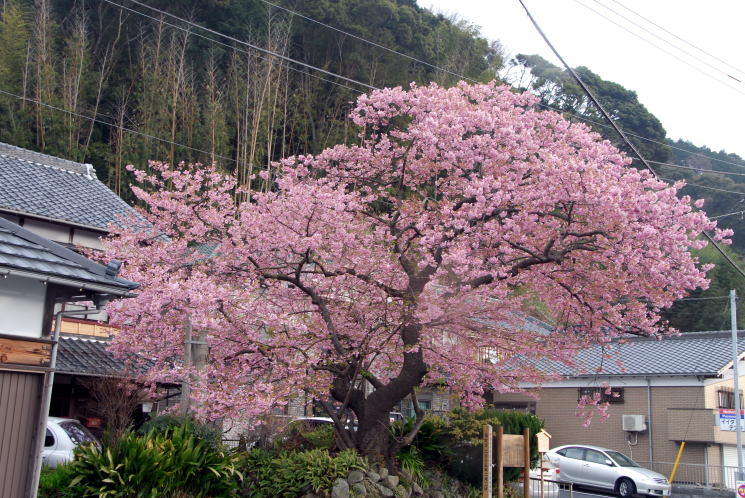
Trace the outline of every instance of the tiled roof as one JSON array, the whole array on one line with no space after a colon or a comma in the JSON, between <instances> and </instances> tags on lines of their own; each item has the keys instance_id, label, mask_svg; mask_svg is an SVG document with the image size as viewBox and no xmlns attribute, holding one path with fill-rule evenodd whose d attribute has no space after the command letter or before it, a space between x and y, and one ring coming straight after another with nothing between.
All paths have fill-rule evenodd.
<instances>
[{"instance_id":1,"label":"tiled roof","mask_svg":"<svg viewBox=\"0 0 745 498\"><path fill-rule=\"evenodd\" d=\"M548 371L570 377L585 376L636 376L659 375L715 375L732 360L732 351L731 332L696 332L659 340L644 338L631 338L624 344L614 344L605 350L598 345L582 351L576 356L574 368L557 362L541 365ZM738 337L738 354L745 353L745 331L740 331ZM610 358L604 357L604 353L608 353ZM621 360L619 365L615 360Z\"/></svg>"},{"instance_id":2,"label":"tiled roof","mask_svg":"<svg viewBox=\"0 0 745 498\"><path fill-rule=\"evenodd\" d=\"M0 211L4 210L97 229L105 231L109 224L117 221L117 216L133 211L131 207L99 180L95 177L95 171L91 165L78 163L12 146L0 142Z\"/></svg>"},{"instance_id":3,"label":"tiled roof","mask_svg":"<svg viewBox=\"0 0 745 498\"><path fill-rule=\"evenodd\" d=\"M112 376L121 375L127 371L127 364L123 361L115 358L107 349L109 342L104 340L89 339L61 336L58 348L56 370L59 373L95 376Z\"/></svg>"},{"instance_id":4,"label":"tiled roof","mask_svg":"<svg viewBox=\"0 0 745 498\"><path fill-rule=\"evenodd\" d=\"M0 218L0 274L17 271L31 273L38 276L55 277L61 279L59 283L70 281L68 285L73 286L89 284L96 284L118 289L123 293L136 288L137 284L113 275L111 271L107 275L107 267L94 262L87 258L62 246L29 231L7 220Z\"/></svg>"}]
</instances>

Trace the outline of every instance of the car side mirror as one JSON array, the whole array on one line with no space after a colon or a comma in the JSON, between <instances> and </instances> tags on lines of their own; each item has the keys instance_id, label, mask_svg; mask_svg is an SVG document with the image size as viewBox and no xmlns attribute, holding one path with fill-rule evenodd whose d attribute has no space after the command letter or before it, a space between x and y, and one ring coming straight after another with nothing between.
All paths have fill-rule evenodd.
<instances>
[{"instance_id":1,"label":"car side mirror","mask_svg":"<svg viewBox=\"0 0 745 498\"><path fill-rule=\"evenodd\" d=\"M605 462L605 464L608 466L612 466L610 467L614 466L614 464L610 459L606 459Z\"/></svg>"}]
</instances>

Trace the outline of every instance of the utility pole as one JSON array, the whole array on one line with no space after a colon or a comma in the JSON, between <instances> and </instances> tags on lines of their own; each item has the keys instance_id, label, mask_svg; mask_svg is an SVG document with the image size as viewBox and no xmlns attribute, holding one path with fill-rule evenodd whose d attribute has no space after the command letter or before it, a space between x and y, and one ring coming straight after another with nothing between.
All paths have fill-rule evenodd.
<instances>
[{"instance_id":1,"label":"utility pole","mask_svg":"<svg viewBox=\"0 0 745 498\"><path fill-rule=\"evenodd\" d=\"M743 456L742 452L741 403L739 392L739 370L738 365L739 361L738 354L737 321L736 302L736 292L733 288L730 292L731 324L733 356L734 398L735 407L737 458L738 465L736 481L743 481Z\"/></svg>"},{"instance_id":2,"label":"utility pole","mask_svg":"<svg viewBox=\"0 0 745 498\"><path fill-rule=\"evenodd\" d=\"M188 316L185 322L184 347L184 368L189 369L192 365L192 336L193 332L191 320ZM182 417L187 417L189 413L191 392L190 379L187 374L182 380L180 405Z\"/></svg>"}]
</instances>

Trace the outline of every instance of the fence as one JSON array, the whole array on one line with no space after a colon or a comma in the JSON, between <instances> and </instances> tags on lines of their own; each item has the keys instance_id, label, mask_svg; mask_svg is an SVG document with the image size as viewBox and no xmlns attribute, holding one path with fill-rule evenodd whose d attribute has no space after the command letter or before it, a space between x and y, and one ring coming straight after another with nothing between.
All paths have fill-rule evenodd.
<instances>
[{"instance_id":1,"label":"fence","mask_svg":"<svg viewBox=\"0 0 745 498\"><path fill-rule=\"evenodd\" d=\"M574 494L573 484L569 483L565 483L544 478L542 484L540 478L534 477L530 477L530 494L531 498L573 498ZM518 494L522 497L522 482L516 483L519 490ZM543 486L543 489L541 493L541 486Z\"/></svg>"},{"instance_id":2,"label":"fence","mask_svg":"<svg viewBox=\"0 0 745 498\"><path fill-rule=\"evenodd\" d=\"M240 440L238 439L222 439L222 444L227 448L233 450L237 449L239 446Z\"/></svg>"},{"instance_id":3,"label":"fence","mask_svg":"<svg viewBox=\"0 0 745 498\"><path fill-rule=\"evenodd\" d=\"M692 464L680 463L676 472L673 483L677 484L707 486L718 488L735 489L735 484L737 467L731 466L713 466L701 464ZM641 466L660 473L669 478L674 466L673 462L649 462L637 461Z\"/></svg>"}]
</instances>

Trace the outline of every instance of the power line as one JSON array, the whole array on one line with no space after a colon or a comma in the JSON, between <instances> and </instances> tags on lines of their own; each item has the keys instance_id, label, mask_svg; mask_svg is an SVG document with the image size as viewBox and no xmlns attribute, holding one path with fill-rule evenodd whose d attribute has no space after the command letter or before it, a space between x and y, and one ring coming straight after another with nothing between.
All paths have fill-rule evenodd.
<instances>
[{"instance_id":1,"label":"power line","mask_svg":"<svg viewBox=\"0 0 745 498\"><path fill-rule=\"evenodd\" d=\"M343 33L402 56L428 65L436 69L458 77L464 80L476 83L477 81L464 75L437 66L355 35L349 33L311 18L266 1L267 4L272 5L339 32ZM102 0L108 3L158 22L162 22L169 26L188 32L199 37L241 52L260 57L242 49L188 30L180 26L174 25L153 17L110 0ZM691 155L702 157L725 164L745 168L745 165L711 157L681 148L632 133L626 134L639 139L685 152ZM178 17L135 0L131 0L132 2L176 19L196 27L237 42L251 46L252 45L227 35ZM571 111L565 111L540 102L539 106L562 113L566 112L585 122L608 128L612 128L604 123L597 122ZM360 93L365 93L351 87L315 76L320 80ZM342 79L350 80L346 77L326 70L320 70L325 73ZM370 89L380 89L373 86L351 80ZM285 67L306 74L289 66ZM304 63L296 61L303 65L309 66ZM264 56L260 58L267 60Z\"/></svg>"},{"instance_id":2,"label":"power line","mask_svg":"<svg viewBox=\"0 0 745 498\"><path fill-rule=\"evenodd\" d=\"M695 60L714 70L723 74L724 76L735 79L736 81L741 82L738 78L736 78L714 65L685 50L684 50L667 39L659 35L653 31L639 24L633 20L616 11L604 4L599 0L594 0L592 1L635 26L683 53Z\"/></svg>"},{"instance_id":3,"label":"power line","mask_svg":"<svg viewBox=\"0 0 745 498\"><path fill-rule=\"evenodd\" d=\"M574 0L575 2L611 23L622 29L628 33L642 40L668 55L685 64L711 79L741 94L745 95L745 91L736 88L716 78L700 68L681 58L669 51L661 47L644 37L632 31L593 8L583 3L579 0Z\"/></svg>"},{"instance_id":4,"label":"power line","mask_svg":"<svg viewBox=\"0 0 745 498\"><path fill-rule=\"evenodd\" d=\"M94 117L87 116L79 113L55 106L38 100L8 92L0 89L0 94L36 104L51 109L62 112L84 119L111 127L153 140L180 147L205 154L211 157L215 157L229 161L238 162L234 159L229 157L223 156L183 144L158 137L152 135L127 128L114 123L107 122Z\"/></svg>"},{"instance_id":5,"label":"power line","mask_svg":"<svg viewBox=\"0 0 745 498\"><path fill-rule=\"evenodd\" d=\"M315 19L272 2L268 0L261 0L263 3L284 11L308 21L319 25L350 37L394 54L408 59L418 63L460 78L473 83L478 81L467 77L407 54L385 46L368 39L362 37Z\"/></svg>"},{"instance_id":6,"label":"power line","mask_svg":"<svg viewBox=\"0 0 745 498\"><path fill-rule=\"evenodd\" d=\"M103 1L121 9L123 9L146 18L173 28L178 29L187 33L211 42L262 60L269 61L269 58L229 44L220 41L182 27L143 13L136 10L109 0L103 0ZM365 93L357 89L344 84L332 81L310 73L306 73L297 68L285 65L287 69L306 75L333 85L348 89L359 94Z\"/></svg>"},{"instance_id":7,"label":"power line","mask_svg":"<svg viewBox=\"0 0 745 498\"><path fill-rule=\"evenodd\" d=\"M697 50L731 68L741 73L745 74L745 71L742 70L732 65L701 48L691 43L661 26L653 21L647 18L616 0L610 0L625 9L668 34Z\"/></svg>"},{"instance_id":8,"label":"power line","mask_svg":"<svg viewBox=\"0 0 745 498\"><path fill-rule=\"evenodd\" d=\"M735 215L741 215L745 214L745 210L740 210L742 211L733 212L725 214L714 216L709 217L709 219L718 219Z\"/></svg>"},{"instance_id":9,"label":"power line","mask_svg":"<svg viewBox=\"0 0 745 498\"><path fill-rule=\"evenodd\" d=\"M522 0L518 0L522 6L533 25L555 55L600 111L608 122L612 125L622 139L626 144L639 159L655 178L659 178L657 174L647 161L639 152L616 123L613 121L594 95L577 74L566 62L544 33ZM745 278L745 273L720 246L708 232L702 231L705 237L740 275Z\"/></svg>"},{"instance_id":10,"label":"power line","mask_svg":"<svg viewBox=\"0 0 745 498\"><path fill-rule=\"evenodd\" d=\"M711 173L728 175L739 176L745 176L745 173L730 172L718 170L703 170L699 168L669 163L650 160L646 160L650 163L662 166L666 166L668 167L696 171L700 173Z\"/></svg>"},{"instance_id":11,"label":"power line","mask_svg":"<svg viewBox=\"0 0 745 498\"><path fill-rule=\"evenodd\" d=\"M356 35L303 14L274 3L268 0L260 0L266 4L279 9L306 20L376 47L416 62L457 77L472 83L479 83L474 79L466 76L446 69L439 66L417 58L385 46L360 36ZM707 158L711 160L743 168L745 168L745 164L740 164L716 158L712 158L703 154L694 152L662 142L628 132L628 135L639 139L685 152L691 155ZM568 113L583 121L600 126L611 128L607 125L590 119L570 111L563 111L560 109L543 103L539 103L540 106L562 113Z\"/></svg>"},{"instance_id":12,"label":"power line","mask_svg":"<svg viewBox=\"0 0 745 498\"><path fill-rule=\"evenodd\" d=\"M745 196L745 192L729 190L718 188L708 186L699 184L691 183L686 181L686 184L682 188L690 187L694 187L701 188L724 193L735 194ZM678 180L667 178L660 177L663 181L674 182L678 181Z\"/></svg>"},{"instance_id":13,"label":"power line","mask_svg":"<svg viewBox=\"0 0 745 498\"><path fill-rule=\"evenodd\" d=\"M151 6L137 0L128 0L133 3L156 12L163 16L167 16L194 27L208 32L215 35L220 36L258 51L278 58L290 63L314 70L330 76L335 77L353 84L359 85L368 89L377 90L377 87L356 80L292 58L274 51L259 46L203 26L160 9ZM119 4L110 0L103 0L106 2L121 8L127 8Z\"/></svg>"}]
</instances>

